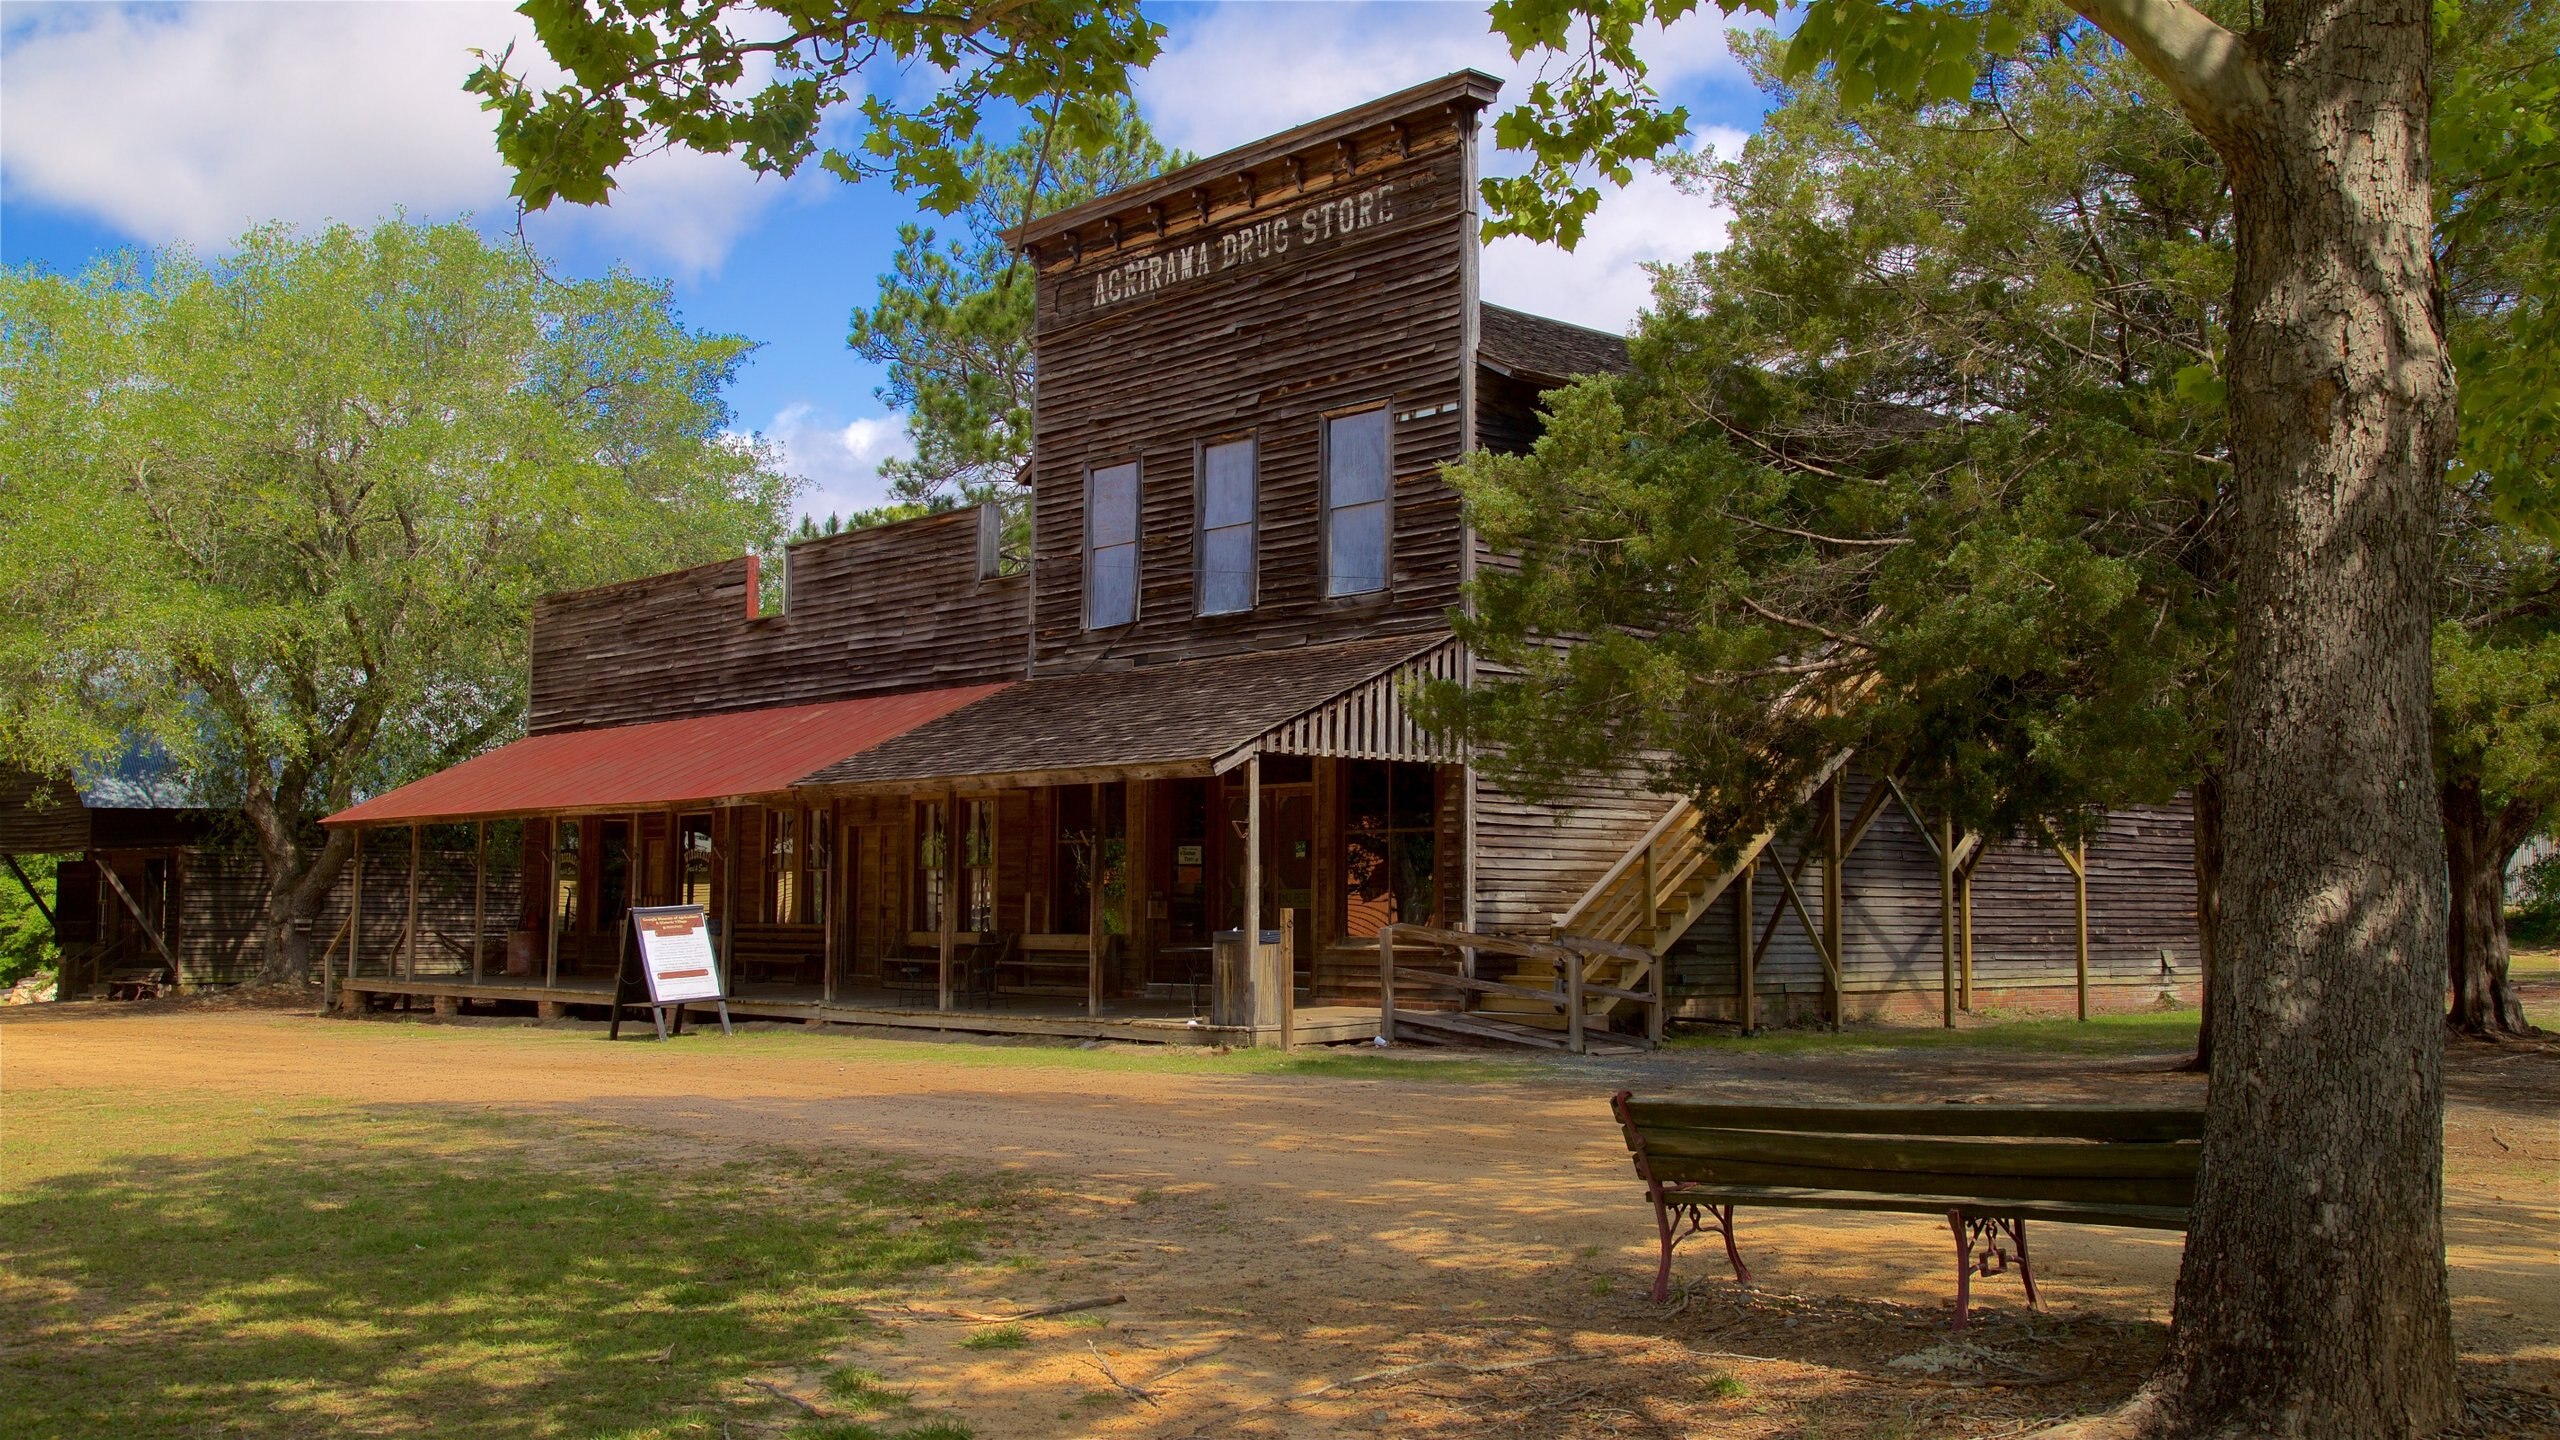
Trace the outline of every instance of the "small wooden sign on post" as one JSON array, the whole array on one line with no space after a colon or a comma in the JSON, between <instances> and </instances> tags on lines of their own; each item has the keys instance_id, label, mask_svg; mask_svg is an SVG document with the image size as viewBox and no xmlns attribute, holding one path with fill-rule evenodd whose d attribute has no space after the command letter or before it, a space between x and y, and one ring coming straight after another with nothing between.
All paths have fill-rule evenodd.
<instances>
[{"instance_id":1,"label":"small wooden sign on post","mask_svg":"<svg viewBox=\"0 0 2560 1440\"><path fill-rule=\"evenodd\" d=\"M696 1003L715 1004L724 1035L732 1032L705 909L700 906L634 906L626 916L609 1039L617 1038L625 1006L648 1009L660 1040L670 1036L669 1010L673 1011L673 1033L681 1034L686 1005Z\"/></svg>"}]
</instances>

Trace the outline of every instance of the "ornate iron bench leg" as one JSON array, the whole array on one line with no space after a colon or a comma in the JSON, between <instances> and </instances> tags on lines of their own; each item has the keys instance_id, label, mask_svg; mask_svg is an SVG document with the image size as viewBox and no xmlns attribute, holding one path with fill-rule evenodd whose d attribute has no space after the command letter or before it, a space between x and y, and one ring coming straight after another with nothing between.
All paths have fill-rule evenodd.
<instances>
[{"instance_id":1,"label":"ornate iron bench leg","mask_svg":"<svg viewBox=\"0 0 2560 1440\"><path fill-rule=\"evenodd\" d=\"M2028 1307L2032 1311L2040 1308L2029 1256L2026 1233L2027 1222L2021 1218L2008 1223L2016 1248L2018 1265Z\"/></svg>"},{"instance_id":2,"label":"ornate iron bench leg","mask_svg":"<svg viewBox=\"0 0 2560 1440\"><path fill-rule=\"evenodd\" d=\"M1731 1204L1720 1206L1698 1201L1688 1201L1656 1193L1655 1206L1661 1245L1660 1259L1651 1299L1658 1304L1667 1303L1674 1252L1686 1239L1704 1230L1706 1218L1714 1217L1738 1283L1746 1287L1752 1284L1750 1272L1740 1257L1734 1236Z\"/></svg>"},{"instance_id":3,"label":"ornate iron bench leg","mask_svg":"<svg viewBox=\"0 0 2560 1440\"><path fill-rule=\"evenodd\" d=\"M1960 1209L1950 1209L1947 1217L1956 1242L1958 1259L1956 1309L1951 1329L1962 1330L1967 1320L1970 1278L1977 1273L1986 1278L2002 1273L2013 1263L2017 1266L2030 1310L2037 1308L2038 1301L2028 1257L2024 1220L2000 1217L1970 1218Z\"/></svg>"},{"instance_id":4,"label":"ornate iron bench leg","mask_svg":"<svg viewBox=\"0 0 2560 1440\"><path fill-rule=\"evenodd\" d=\"M1744 1287L1750 1287L1753 1283L1751 1274L1739 1254L1734 1233L1732 1205L1712 1208L1718 1220L1728 1259L1734 1271L1737 1283Z\"/></svg>"},{"instance_id":5,"label":"ornate iron bench leg","mask_svg":"<svg viewBox=\"0 0 2560 1440\"><path fill-rule=\"evenodd\" d=\"M1972 1268L1972 1247L1963 1212L1958 1208L1947 1213L1957 1252L1956 1295L1951 1330L1961 1331L1966 1327L1969 1304L1969 1285Z\"/></svg>"},{"instance_id":6,"label":"ornate iron bench leg","mask_svg":"<svg viewBox=\"0 0 2560 1440\"><path fill-rule=\"evenodd\" d=\"M1660 1246L1657 1274L1651 1293L1651 1298L1654 1304L1667 1304L1674 1253L1681 1237L1676 1234L1672 1213L1673 1208L1658 1192L1654 1198Z\"/></svg>"}]
</instances>

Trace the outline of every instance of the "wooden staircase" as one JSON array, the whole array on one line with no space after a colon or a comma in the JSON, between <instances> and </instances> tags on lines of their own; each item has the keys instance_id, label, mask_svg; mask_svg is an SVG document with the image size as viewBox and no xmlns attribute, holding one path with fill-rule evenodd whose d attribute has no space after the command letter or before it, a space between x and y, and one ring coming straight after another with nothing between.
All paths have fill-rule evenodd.
<instances>
[{"instance_id":1,"label":"wooden staircase","mask_svg":"<svg viewBox=\"0 0 2560 1440\"><path fill-rule=\"evenodd\" d=\"M1738 876L1748 872L1778 835L1775 829L1762 832L1742 845L1729 864L1717 864L1714 842L1693 803L1683 796L1570 909L1556 917L1553 927L1560 943L1568 945L1587 940L1637 948L1662 958L1707 912ZM1799 804L1845 768L1851 755L1844 751L1833 759L1804 786Z\"/></svg>"}]
</instances>

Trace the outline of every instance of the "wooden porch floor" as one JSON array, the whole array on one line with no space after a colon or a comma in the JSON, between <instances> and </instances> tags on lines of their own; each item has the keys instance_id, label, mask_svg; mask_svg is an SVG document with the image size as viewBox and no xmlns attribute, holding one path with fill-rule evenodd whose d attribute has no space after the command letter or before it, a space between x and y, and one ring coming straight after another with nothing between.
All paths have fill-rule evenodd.
<instances>
[{"instance_id":1,"label":"wooden porch floor","mask_svg":"<svg viewBox=\"0 0 2560 1440\"><path fill-rule=\"evenodd\" d=\"M1277 1029L1213 1025L1194 1015L1190 1002L1124 999L1104 1002L1100 1016L1087 1016L1082 1000L1045 996L1000 996L996 1003L938 1012L933 993L865 987L842 992L830 1003L816 986L746 985L728 1002L731 1017L861 1025L978 1035L1012 1035L1184 1045L1244 1047L1279 1043ZM568 978L546 988L538 979L370 976L339 981L340 990L368 996L519 1002L601 1008L610 1004L613 982L599 978ZM1376 1007L1308 1006L1296 1011L1293 1037L1299 1045L1366 1041L1377 1033L1380 1016ZM713 1017L709 1006L690 1006L697 1024Z\"/></svg>"}]
</instances>

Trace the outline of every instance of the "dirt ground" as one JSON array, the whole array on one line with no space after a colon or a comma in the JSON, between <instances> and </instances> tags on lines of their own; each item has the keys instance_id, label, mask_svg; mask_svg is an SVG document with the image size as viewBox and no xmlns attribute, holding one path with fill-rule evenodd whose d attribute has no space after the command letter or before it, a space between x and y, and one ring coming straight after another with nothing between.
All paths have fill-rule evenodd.
<instances>
[{"instance_id":1,"label":"dirt ground","mask_svg":"<svg viewBox=\"0 0 2560 1440\"><path fill-rule=\"evenodd\" d=\"M1897 1050L1760 1056L1697 1053L1525 1066L1518 1079L1463 1082L974 1064L940 1043L608 1044L586 1029L324 1019L244 1008L43 1007L0 1020L0 1083L13 1092L173 1083L213 1092L508 1111L630 1126L683 1155L770 1145L881 1152L1034 1171L1055 1191L1038 1216L931 1292L854 1329L846 1350L770 1380L825 1407L814 1380L824 1362L866 1364L987 1436L1991 1436L2106 1405L2127 1392L2156 1356L2180 1252L2176 1235L2043 1225L2032 1235L2045 1313L2029 1314L2012 1279L1978 1282L1976 1321L1959 1341L1945 1331L1953 1247L1943 1228L1918 1217L1745 1211L1740 1236L1759 1287L1738 1290L1711 1243L1682 1251L1675 1306L1651 1306L1652 1224L1604 1103L1610 1090L1810 1099L2192 1099L2199 1086L2166 1056L2103 1059ZM2448 1077L2447 1238L2472 1435L2560 1435L2560 1047L2458 1047ZM962 1348L983 1317L1112 1294L1126 1303L1027 1324L1031 1344L1013 1352Z\"/></svg>"}]
</instances>

